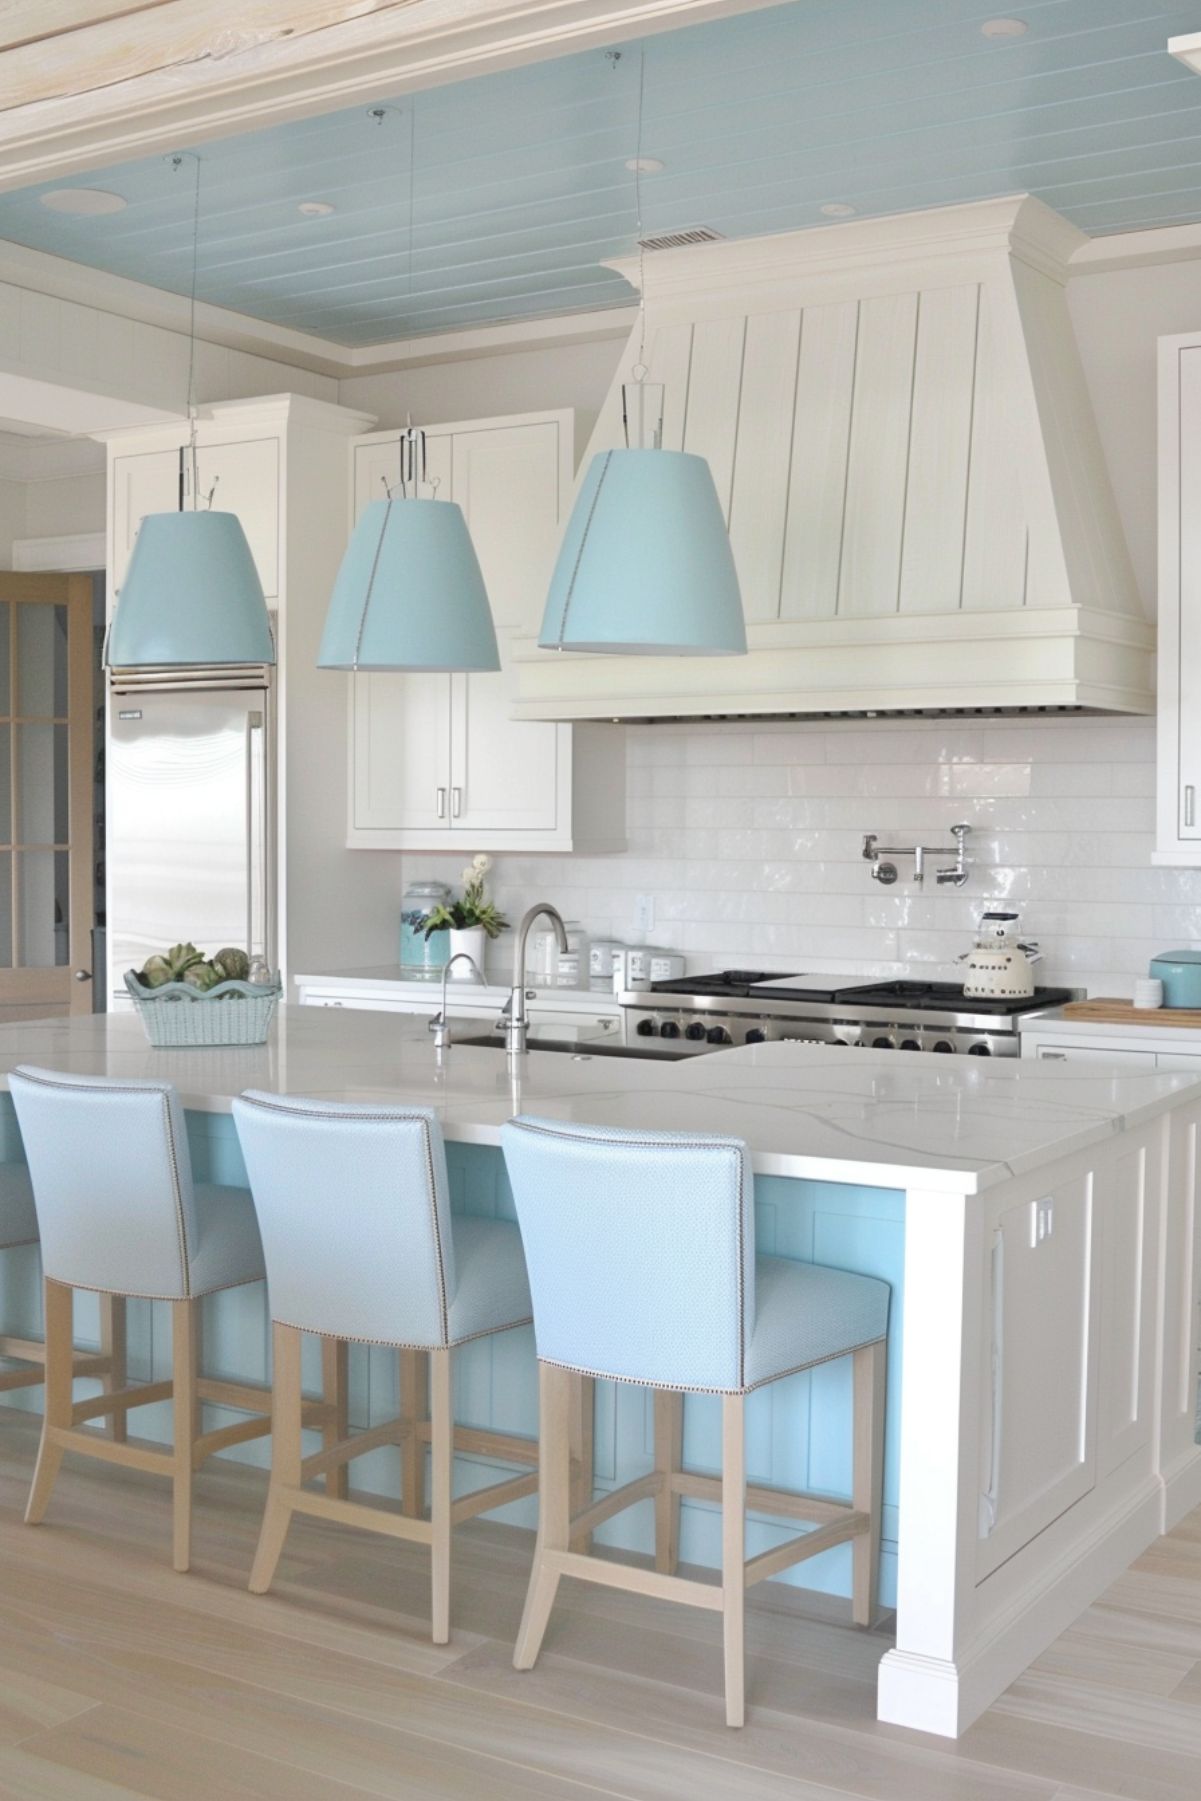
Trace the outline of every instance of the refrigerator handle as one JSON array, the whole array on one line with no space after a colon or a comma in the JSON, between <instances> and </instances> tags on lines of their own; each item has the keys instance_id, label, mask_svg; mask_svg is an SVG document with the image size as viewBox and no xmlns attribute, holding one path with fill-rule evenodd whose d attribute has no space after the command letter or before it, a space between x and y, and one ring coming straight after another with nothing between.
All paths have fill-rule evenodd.
<instances>
[{"instance_id":1,"label":"refrigerator handle","mask_svg":"<svg viewBox=\"0 0 1201 1801\"><path fill-rule=\"evenodd\" d=\"M246 878L247 912L246 948L248 956L260 955L270 958L267 936L268 841L264 811L266 795L264 713L253 709L246 716Z\"/></svg>"}]
</instances>

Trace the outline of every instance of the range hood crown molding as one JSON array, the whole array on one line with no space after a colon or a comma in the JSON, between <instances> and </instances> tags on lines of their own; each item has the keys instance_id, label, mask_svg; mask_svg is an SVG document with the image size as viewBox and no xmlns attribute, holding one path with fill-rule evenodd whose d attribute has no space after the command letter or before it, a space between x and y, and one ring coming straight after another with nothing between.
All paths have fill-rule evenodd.
<instances>
[{"instance_id":1,"label":"range hood crown molding","mask_svg":"<svg viewBox=\"0 0 1201 1801\"><path fill-rule=\"evenodd\" d=\"M645 258L648 378L665 386L664 445L707 458L727 517L747 618L749 654L743 659L578 657L518 643L519 717L535 719L634 718L1063 708L1151 712L1153 631L1141 608L1069 316L1064 286L1083 235L1035 198L1016 196L972 205L653 253ZM621 383L638 350L633 335L592 435L590 454L622 443ZM632 278L634 262L614 264Z\"/></svg>"},{"instance_id":2,"label":"range hood crown molding","mask_svg":"<svg viewBox=\"0 0 1201 1801\"><path fill-rule=\"evenodd\" d=\"M637 290L641 279L648 312L663 305L724 299L753 300L778 290L800 294L816 283L842 278L881 278L897 286L920 274L922 286L961 279L968 265L977 270L990 258L1015 258L1062 284L1069 278L1071 258L1092 240L1034 196L1022 194L989 201L841 223L749 239L721 239L708 244L652 252L643 257L617 257L604 262Z\"/></svg>"}]
</instances>

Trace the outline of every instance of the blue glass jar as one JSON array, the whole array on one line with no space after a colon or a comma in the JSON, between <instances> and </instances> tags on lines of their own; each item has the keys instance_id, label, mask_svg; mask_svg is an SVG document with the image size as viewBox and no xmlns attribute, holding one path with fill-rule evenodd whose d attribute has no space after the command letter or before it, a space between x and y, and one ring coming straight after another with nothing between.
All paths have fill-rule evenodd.
<instances>
[{"instance_id":1,"label":"blue glass jar","mask_svg":"<svg viewBox=\"0 0 1201 1801\"><path fill-rule=\"evenodd\" d=\"M415 881L409 883L402 898L400 940L400 964L402 972L412 975L441 972L449 956L449 929L438 929L426 937L425 924L430 914L439 906L449 901L451 891L448 885L437 881Z\"/></svg>"}]
</instances>

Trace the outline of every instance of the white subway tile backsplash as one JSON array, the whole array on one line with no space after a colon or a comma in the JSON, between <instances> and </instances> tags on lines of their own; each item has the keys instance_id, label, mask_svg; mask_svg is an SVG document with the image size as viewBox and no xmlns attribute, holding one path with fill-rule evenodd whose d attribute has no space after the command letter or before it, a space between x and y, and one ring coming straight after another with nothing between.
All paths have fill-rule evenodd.
<instances>
[{"instance_id":1,"label":"white subway tile backsplash","mask_svg":"<svg viewBox=\"0 0 1201 1801\"><path fill-rule=\"evenodd\" d=\"M653 895L656 919L646 938L685 951L693 970L746 964L883 977L917 965L952 979L981 911L1000 902L1020 905L1023 929L1044 946L1040 978L1126 995L1154 952L1201 940L1201 871L1153 867L1154 729L1152 720L1062 718L633 727L628 732L628 853L617 857L497 856L492 885L499 903L513 920L534 898L550 898L594 934L611 933L635 941L636 895ZM971 824L969 884L963 890L913 885L909 861L899 860L900 880L888 889L872 881L861 851L863 832L876 831L885 842L950 844L949 826L961 819ZM457 881L462 851L451 857L404 857L403 874L429 873Z\"/></svg>"}]
</instances>

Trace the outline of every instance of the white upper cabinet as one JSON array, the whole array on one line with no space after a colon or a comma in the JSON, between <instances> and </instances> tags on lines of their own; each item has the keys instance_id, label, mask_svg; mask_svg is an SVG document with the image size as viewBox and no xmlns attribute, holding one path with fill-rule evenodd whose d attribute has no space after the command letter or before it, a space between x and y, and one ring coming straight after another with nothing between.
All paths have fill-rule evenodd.
<instances>
[{"instance_id":1,"label":"white upper cabinet","mask_svg":"<svg viewBox=\"0 0 1201 1801\"><path fill-rule=\"evenodd\" d=\"M1195 501L1201 490L1201 333L1160 339L1159 384L1159 679L1156 862L1181 865L1201 864L1201 511Z\"/></svg>"},{"instance_id":2,"label":"white upper cabinet","mask_svg":"<svg viewBox=\"0 0 1201 1801\"><path fill-rule=\"evenodd\" d=\"M353 676L349 844L358 848L449 848L469 837L472 849L613 851L624 846L624 735L619 728L513 720L514 681L509 658L513 637L537 632L564 509L570 500L575 454L574 416L568 412L430 428L427 433L427 472L440 495L462 506L483 572L504 665L498 673ZM355 516L395 485L399 476L398 433L374 434L355 445L352 477Z\"/></svg>"}]
</instances>

